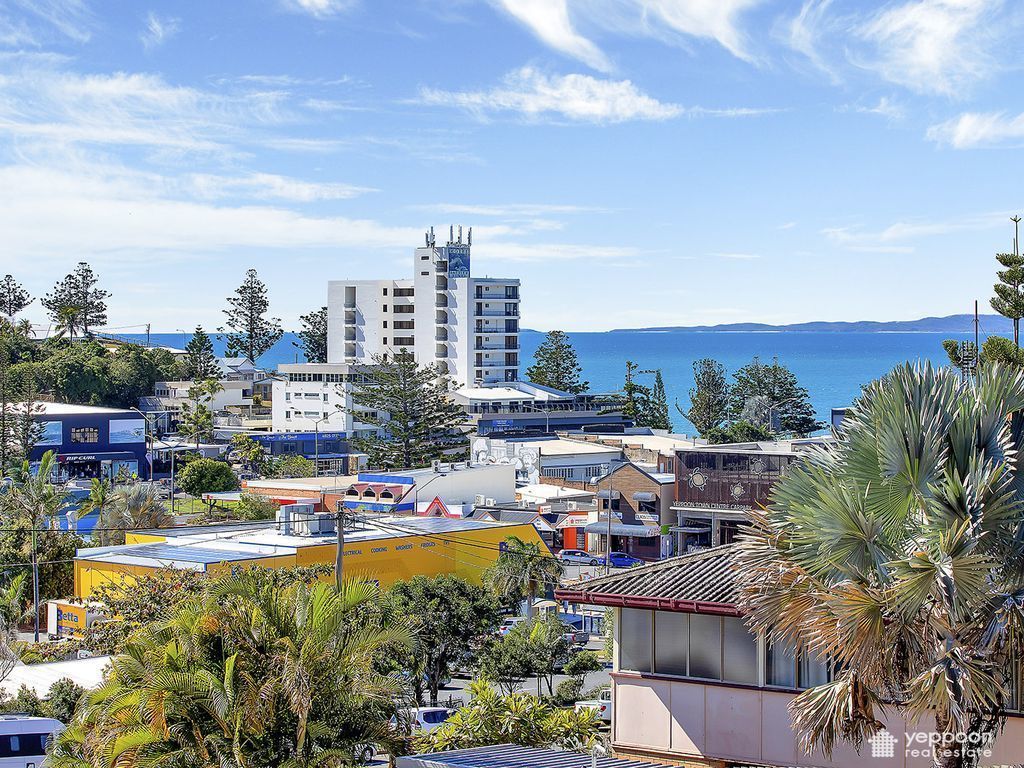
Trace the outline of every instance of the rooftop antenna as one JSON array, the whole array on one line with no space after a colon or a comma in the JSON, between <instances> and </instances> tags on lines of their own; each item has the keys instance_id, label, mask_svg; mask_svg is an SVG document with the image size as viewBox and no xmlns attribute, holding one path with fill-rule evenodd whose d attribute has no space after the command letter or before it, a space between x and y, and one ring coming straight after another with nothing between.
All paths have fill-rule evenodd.
<instances>
[{"instance_id":1,"label":"rooftop antenna","mask_svg":"<svg viewBox=\"0 0 1024 768\"><path fill-rule=\"evenodd\" d=\"M462 225L458 225L458 243L461 244L462 242Z\"/></svg>"},{"instance_id":2,"label":"rooftop antenna","mask_svg":"<svg viewBox=\"0 0 1024 768\"><path fill-rule=\"evenodd\" d=\"M467 245L471 245L472 243L472 227L468 227L467 240Z\"/></svg>"},{"instance_id":3,"label":"rooftop antenna","mask_svg":"<svg viewBox=\"0 0 1024 768\"><path fill-rule=\"evenodd\" d=\"M450 244L455 241L454 240L454 227L450 225L449 244Z\"/></svg>"},{"instance_id":4,"label":"rooftop antenna","mask_svg":"<svg viewBox=\"0 0 1024 768\"><path fill-rule=\"evenodd\" d=\"M430 246L433 247L435 243L435 237L434 230L433 226L431 226L429 231L430 241Z\"/></svg>"}]
</instances>

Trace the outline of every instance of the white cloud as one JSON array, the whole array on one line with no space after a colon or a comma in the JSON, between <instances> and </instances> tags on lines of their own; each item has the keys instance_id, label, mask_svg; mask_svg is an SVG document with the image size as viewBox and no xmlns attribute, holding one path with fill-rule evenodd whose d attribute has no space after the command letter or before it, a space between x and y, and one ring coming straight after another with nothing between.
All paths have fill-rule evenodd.
<instances>
[{"instance_id":1,"label":"white cloud","mask_svg":"<svg viewBox=\"0 0 1024 768\"><path fill-rule=\"evenodd\" d=\"M106 75L86 75L48 68L30 66L0 76L0 134L25 139L39 139L60 144L75 143L146 146L178 151L209 151L226 148L222 141L225 137L236 137L256 125L280 122L284 117L284 94L277 92L250 92L228 95L171 85L157 75L117 73Z\"/></svg>"},{"instance_id":2,"label":"white cloud","mask_svg":"<svg viewBox=\"0 0 1024 768\"><path fill-rule=\"evenodd\" d=\"M817 68L828 75L834 83L839 83L839 77L835 70L826 60L820 49L824 37L828 34L833 23L828 13L833 0L806 0L797 15L781 26L784 31L782 36L792 49L802 54Z\"/></svg>"},{"instance_id":3,"label":"white cloud","mask_svg":"<svg viewBox=\"0 0 1024 768\"><path fill-rule=\"evenodd\" d=\"M1024 113L1010 116L1004 112L992 112L988 113L964 113L955 118L930 127L926 134L928 139L958 149L966 149L1004 145L1018 146L1024 143Z\"/></svg>"},{"instance_id":4,"label":"white cloud","mask_svg":"<svg viewBox=\"0 0 1024 768\"><path fill-rule=\"evenodd\" d=\"M147 15L145 28L140 37L141 42L148 51L160 46L178 32L180 23L178 19L166 16L162 17L151 11Z\"/></svg>"},{"instance_id":5,"label":"white cloud","mask_svg":"<svg viewBox=\"0 0 1024 768\"><path fill-rule=\"evenodd\" d=\"M643 93L628 80L620 81L598 79L585 75L548 76L530 67L524 67L506 75L501 86L486 91L456 92L425 88L421 90L420 100L427 104L461 108L480 117L496 112L514 112L533 118L555 115L581 122L616 123L634 120L663 120L683 115L684 109L678 105L661 102Z\"/></svg>"},{"instance_id":6,"label":"white cloud","mask_svg":"<svg viewBox=\"0 0 1024 768\"><path fill-rule=\"evenodd\" d=\"M691 36L713 40L722 46L735 56L752 62L755 58L749 50L748 40L739 27L739 18L743 13L760 4L763 0L637 0L645 21L649 25L655 17L671 30Z\"/></svg>"},{"instance_id":7,"label":"white cloud","mask_svg":"<svg viewBox=\"0 0 1024 768\"><path fill-rule=\"evenodd\" d=\"M5 7L0 7L0 43L7 45L41 45L43 40L51 38L54 32L75 42L84 43L90 39L93 23L92 15L84 0L9 0Z\"/></svg>"},{"instance_id":8,"label":"white cloud","mask_svg":"<svg viewBox=\"0 0 1024 768\"><path fill-rule=\"evenodd\" d=\"M540 40L549 46L598 70L606 72L611 69L611 64L603 52L592 42L578 33L574 28L569 13L568 0L497 0L500 6L519 21L531 29Z\"/></svg>"},{"instance_id":9,"label":"white cloud","mask_svg":"<svg viewBox=\"0 0 1024 768\"><path fill-rule=\"evenodd\" d=\"M497 205L475 204L437 203L439 204L416 206L421 209L430 210L444 214L463 215L487 217L504 217L508 218L525 217L532 217L553 214L568 214L599 211L604 209L586 206L562 204L505 204Z\"/></svg>"},{"instance_id":10,"label":"white cloud","mask_svg":"<svg viewBox=\"0 0 1024 768\"><path fill-rule=\"evenodd\" d=\"M999 66L998 59L990 52L1000 50L998 28L1008 22L998 11L1004 6L1003 0L913 0L885 7L855 30L857 36L874 47L874 53L862 61L863 66L876 70L885 79L919 92L931 92L954 96L974 83L991 75Z\"/></svg>"},{"instance_id":11,"label":"white cloud","mask_svg":"<svg viewBox=\"0 0 1024 768\"><path fill-rule=\"evenodd\" d=\"M903 119L905 112L903 106L893 99L886 96L881 96L875 105L853 104L844 105L838 109L843 112L856 112L854 113L877 115L883 117L890 121L897 121Z\"/></svg>"},{"instance_id":12,"label":"white cloud","mask_svg":"<svg viewBox=\"0 0 1024 768\"><path fill-rule=\"evenodd\" d=\"M913 241L948 235L953 233L990 230L1004 225L1010 214L1003 212L988 213L953 217L939 221L915 220L895 222L881 230L873 231L847 226L825 228L820 232L836 245L854 251L885 253L909 253L914 251Z\"/></svg>"},{"instance_id":13,"label":"white cloud","mask_svg":"<svg viewBox=\"0 0 1024 768\"><path fill-rule=\"evenodd\" d=\"M326 18L335 16L351 9L357 4L359 0L283 0L285 7L292 11L307 13L317 18Z\"/></svg>"},{"instance_id":14,"label":"white cloud","mask_svg":"<svg viewBox=\"0 0 1024 768\"><path fill-rule=\"evenodd\" d=\"M193 174L187 177L189 185L196 195L205 199L215 199L229 197L241 197L267 200L273 199L297 202L350 199L377 190L341 183L320 183L265 173L252 173L236 177L208 174Z\"/></svg>"},{"instance_id":15,"label":"white cloud","mask_svg":"<svg viewBox=\"0 0 1024 768\"><path fill-rule=\"evenodd\" d=\"M744 252L717 252L709 254L711 256L731 260L752 260L761 258L760 254Z\"/></svg>"}]
</instances>

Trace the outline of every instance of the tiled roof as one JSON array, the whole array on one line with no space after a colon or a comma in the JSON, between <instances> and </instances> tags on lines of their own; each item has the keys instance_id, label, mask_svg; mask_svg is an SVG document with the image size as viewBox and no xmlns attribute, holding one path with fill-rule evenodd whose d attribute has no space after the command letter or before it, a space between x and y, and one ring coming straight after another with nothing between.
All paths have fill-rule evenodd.
<instances>
[{"instance_id":1,"label":"tiled roof","mask_svg":"<svg viewBox=\"0 0 1024 768\"><path fill-rule=\"evenodd\" d=\"M734 563L735 545L724 545L638 567L619 573L567 585L556 591L556 598L584 604L653 608L694 613L710 613L738 615Z\"/></svg>"}]
</instances>

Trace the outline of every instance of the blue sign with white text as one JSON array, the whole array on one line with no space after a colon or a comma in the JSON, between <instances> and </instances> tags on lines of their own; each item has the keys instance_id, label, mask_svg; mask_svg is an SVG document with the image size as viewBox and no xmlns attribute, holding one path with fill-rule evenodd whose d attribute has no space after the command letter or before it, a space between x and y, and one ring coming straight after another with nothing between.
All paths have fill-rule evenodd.
<instances>
[{"instance_id":1,"label":"blue sign with white text","mask_svg":"<svg viewBox=\"0 0 1024 768\"><path fill-rule=\"evenodd\" d=\"M468 278L470 275L470 246L466 244L447 245L447 253L448 263L447 276L450 278Z\"/></svg>"}]
</instances>

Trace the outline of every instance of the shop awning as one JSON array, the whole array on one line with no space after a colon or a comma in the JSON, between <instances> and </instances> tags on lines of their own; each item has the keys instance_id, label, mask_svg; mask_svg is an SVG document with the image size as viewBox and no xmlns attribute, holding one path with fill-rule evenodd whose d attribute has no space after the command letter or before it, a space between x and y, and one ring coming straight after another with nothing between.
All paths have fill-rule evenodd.
<instances>
[{"instance_id":1,"label":"shop awning","mask_svg":"<svg viewBox=\"0 0 1024 768\"><path fill-rule=\"evenodd\" d=\"M660 536L661 532L659 528L631 524L613 523L611 526L611 534L614 536L619 536L643 538ZM588 534L607 534L608 530L608 526L607 522L599 521L587 525L584 530Z\"/></svg>"},{"instance_id":2,"label":"shop awning","mask_svg":"<svg viewBox=\"0 0 1024 768\"><path fill-rule=\"evenodd\" d=\"M620 499L620 493L618 490L600 489L597 494L597 498L608 499L606 498L616 499Z\"/></svg>"},{"instance_id":3,"label":"shop awning","mask_svg":"<svg viewBox=\"0 0 1024 768\"><path fill-rule=\"evenodd\" d=\"M100 453L77 454L62 454L57 457L58 463L84 463L100 461L127 460L136 460L137 456L133 453L129 452L98 452Z\"/></svg>"},{"instance_id":4,"label":"shop awning","mask_svg":"<svg viewBox=\"0 0 1024 768\"><path fill-rule=\"evenodd\" d=\"M702 534L711 532L711 528L707 526L679 526L670 528L672 532L688 534Z\"/></svg>"},{"instance_id":5,"label":"shop awning","mask_svg":"<svg viewBox=\"0 0 1024 768\"><path fill-rule=\"evenodd\" d=\"M657 498L656 494L652 492L645 492L640 491L633 493L632 498L634 501L645 502L655 502Z\"/></svg>"}]
</instances>

